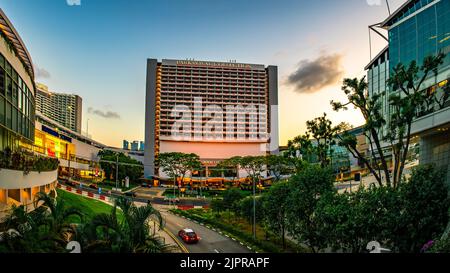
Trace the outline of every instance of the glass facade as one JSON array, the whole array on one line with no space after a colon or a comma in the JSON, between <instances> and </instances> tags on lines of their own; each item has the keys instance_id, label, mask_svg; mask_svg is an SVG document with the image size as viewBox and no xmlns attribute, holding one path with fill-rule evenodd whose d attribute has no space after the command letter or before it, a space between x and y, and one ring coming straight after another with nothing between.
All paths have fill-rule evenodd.
<instances>
[{"instance_id":1,"label":"glass facade","mask_svg":"<svg viewBox=\"0 0 450 273\"><path fill-rule=\"evenodd\" d=\"M34 136L34 96L29 88L14 69L5 57L0 52L0 151L7 147L13 148L18 146L20 140L25 140L32 143Z\"/></svg>"},{"instance_id":2,"label":"glass facade","mask_svg":"<svg viewBox=\"0 0 450 273\"><path fill-rule=\"evenodd\" d=\"M416 61L420 66L425 57L442 52L447 54L445 61L441 68L444 69L450 65L450 39L450 0L432 1L434 0L416 1L415 5L409 9L405 10L402 15L397 18L389 30L390 66L390 72L399 63L407 65L412 61ZM424 9L402 22L399 22L422 8ZM436 4L430 5L434 2Z\"/></svg>"},{"instance_id":3,"label":"glass facade","mask_svg":"<svg viewBox=\"0 0 450 273\"><path fill-rule=\"evenodd\" d=\"M385 92L380 98L379 103L381 103L381 109L383 116L388 120L390 115L390 110L388 90L387 80L389 79L389 49L380 55L378 59L374 61L372 65L369 68L367 78L368 76L368 91L370 98L375 94L379 94ZM386 128L381 128L380 134L384 135Z\"/></svg>"}]
</instances>

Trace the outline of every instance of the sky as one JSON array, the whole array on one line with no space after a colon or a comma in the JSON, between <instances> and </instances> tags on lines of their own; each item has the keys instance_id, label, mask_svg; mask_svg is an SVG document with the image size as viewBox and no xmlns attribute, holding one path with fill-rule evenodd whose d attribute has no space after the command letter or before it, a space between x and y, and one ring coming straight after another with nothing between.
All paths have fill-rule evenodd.
<instances>
[{"instance_id":1,"label":"sky","mask_svg":"<svg viewBox=\"0 0 450 273\"><path fill-rule=\"evenodd\" d=\"M78 94L83 98L83 116L82 129L98 141L110 146L121 147L123 139L132 140L143 140L145 124L145 79L147 58L166 59L187 59L221 61L235 60L239 63L254 63L279 66L279 117L280 145L286 145L287 141L304 132L306 128L305 122L326 113L335 124L344 121L356 126L361 125L364 119L355 110L333 113L329 101L346 99L340 88L343 79L365 76L364 68L370 59L368 25L383 21L389 15L385 0L213 0L168 0L164 1L134 0L0 0L0 6L12 22L31 54L36 72L36 81L47 85L51 91ZM376 55L387 43L372 32L372 56ZM406 0L389 0L392 11Z\"/></svg>"}]
</instances>

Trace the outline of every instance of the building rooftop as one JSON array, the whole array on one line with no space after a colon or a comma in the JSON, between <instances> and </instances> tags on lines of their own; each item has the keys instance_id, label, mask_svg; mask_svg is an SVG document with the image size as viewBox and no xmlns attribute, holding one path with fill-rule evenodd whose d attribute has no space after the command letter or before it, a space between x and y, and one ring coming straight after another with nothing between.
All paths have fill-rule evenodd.
<instances>
[{"instance_id":1,"label":"building rooftop","mask_svg":"<svg viewBox=\"0 0 450 273\"><path fill-rule=\"evenodd\" d=\"M389 46L386 46L383 50L378 53L366 66L364 69L367 70L372 66L375 62L376 61L389 49Z\"/></svg>"},{"instance_id":2,"label":"building rooftop","mask_svg":"<svg viewBox=\"0 0 450 273\"><path fill-rule=\"evenodd\" d=\"M25 67L28 72L34 81L34 72L33 63L30 55L21 38L16 30L1 8L0 9L0 27L1 31L5 34L12 43L17 52L19 56L18 56L23 62L26 67Z\"/></svg>"},{"instance_id":3,"label":"building rooftop","mask_svg":"<svg viewBox=\"0 0 450 273\"><path fill-rule=\"evenodd\" d=\"M386 20L381 23L380 27L385 28L387 28L393 24L399 19L402 17L405 17L413 13L417 10L425 6L438 1L432 0L407 0L407 1L391 14Z\"/></svg>"},{"instance_id":4,"label":"building rooftop","mask_svg":"<svg viewBox=\"0 0 450 273\"><path fill-rule=\"evenodd\" d=\"M107 146L103 144L90 138L83 135L64 126L40 113L40 112L36 111L36 116L37 120L38 118L52 125L56 130L56 127L59 131L62 130L68 134L67 136L70 137L75 138L81 141L86 143L90 143L100 148L104 148Z\"/></svg>"}]
</instances>

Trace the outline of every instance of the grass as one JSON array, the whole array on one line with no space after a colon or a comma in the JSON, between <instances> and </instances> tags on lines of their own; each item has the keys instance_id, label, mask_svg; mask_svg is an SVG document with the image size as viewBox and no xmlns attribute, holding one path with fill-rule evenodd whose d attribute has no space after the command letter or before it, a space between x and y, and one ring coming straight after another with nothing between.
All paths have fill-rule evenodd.
<instances>
[{"instance_id":1,"label":"grass","mask_svg":"<svg viewBox=\"0 0 450 273\"><path fill-rule=\"evenodd\" d=\"M112 206L100 201L89 198L76 194L71 193L58 189L57 190L57 200L64 200L66 207L72 207L76 208L84 214L84 221L90 221L96 214L107 213L107 214L111 213ZM70 220L74 223L78 223L80 222L78 217L73 216ZM118 215L119 219L123 216L121 212L122 211L118 211Z\"/></svg>"}]
</instances>

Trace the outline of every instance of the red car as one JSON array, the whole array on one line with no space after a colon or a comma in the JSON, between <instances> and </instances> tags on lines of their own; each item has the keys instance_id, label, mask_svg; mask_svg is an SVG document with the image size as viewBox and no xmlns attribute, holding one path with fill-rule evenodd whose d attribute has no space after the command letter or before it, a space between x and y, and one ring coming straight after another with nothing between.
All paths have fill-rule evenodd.
<instances>
[{"instance_id":1,"label":"red car","mask_svg":"<svg viewBox=\"0 0 450 273\"><path fill-rule=\"evenodd\" d=\"M196 233L191 229L188 229L186 228L179 231L178 236L186 243L197 243L200 239Z\"/></svg>"}]
</instances>

